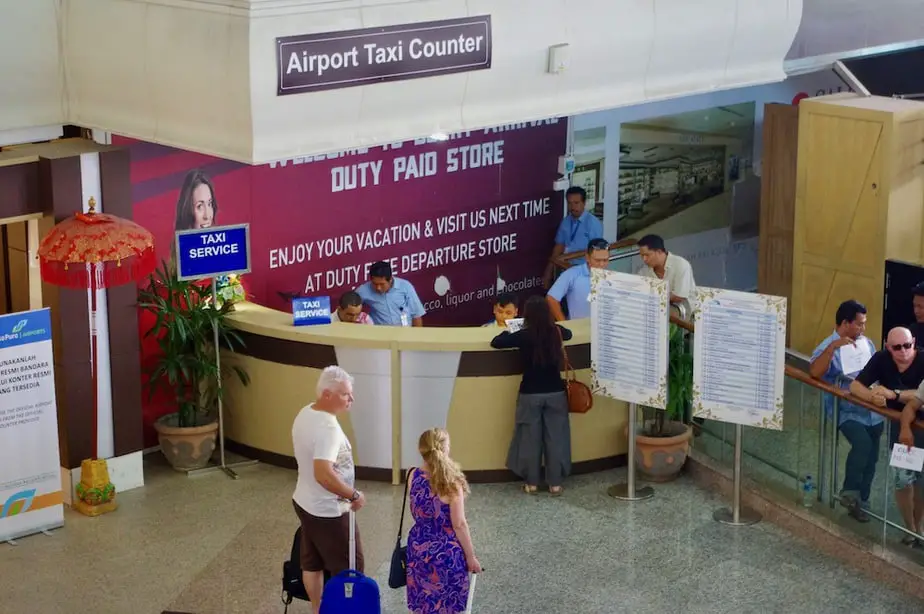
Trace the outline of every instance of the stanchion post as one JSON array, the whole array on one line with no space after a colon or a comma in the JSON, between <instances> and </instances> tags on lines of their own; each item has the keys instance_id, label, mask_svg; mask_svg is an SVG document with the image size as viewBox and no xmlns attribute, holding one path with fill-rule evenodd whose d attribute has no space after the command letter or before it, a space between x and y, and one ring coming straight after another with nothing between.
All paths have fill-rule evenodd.
<instances>
[{"instance_id":1,"label":"stanchion post","mask_svg":"<svg viewBox=\"0 0 924 614\"><path fill-rule=\"evenodd\" d=\"M741 504L742 469L742 433L743 427L739 424L735 424L735 435L733 481L732 508L722 508L716 511L713 516L716 521L731 526L748 526L758 523L761 519L760 514L753 510L743 508Z\"/></svg>"},{"instance_id":2,"label":"stanchion post","mask_svg":"<svg viewBox=\"0 0 924 614\"><path fill-rule=\"evenodd\" d=\"M219 430L218 441L219 445L220 465L193 470L187 472L187 476L194 476L220 469L229 477L236 480L240 476L231 468L237 466L245 466L257 464L257 460L248 460L230 465L226 464L222 390L223 383L221 371L219 327L217 321L213 320L212 324L216 366L218 381L217 407L218 413ZM212 307L218 310L217 280L213 277L211 281Z\"/></svg>"},{"instance_id":3,"label":"stanchion post","mask_svg":"<svg viewBox=\"0 0 924 614\"><path fill-rule=\"evenodd\" d=\"M628 435L627 482L614 485L607 490L608 495L621 501L638 501L652 498L654 494L654 489L648 486L636 488L636 437L637 407L635 403L629 403L628 412Z\"/></svg>"}]
</instances>

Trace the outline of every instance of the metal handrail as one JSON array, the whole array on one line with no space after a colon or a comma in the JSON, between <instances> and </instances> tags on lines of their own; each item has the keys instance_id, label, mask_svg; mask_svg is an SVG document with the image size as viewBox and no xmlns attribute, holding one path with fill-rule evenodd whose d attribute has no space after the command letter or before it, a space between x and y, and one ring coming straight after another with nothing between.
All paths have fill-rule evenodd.
<instances>
[{"instance_id":1,"label":"metal handrail","mask_svg":"<svg viewBox=\"0 0 924 614\"><path fill-rule=\"evenodd\" d=\"M627 251L623 251L610 254L609 258L609 262L612 262L629 258L635 257L640 255L640 251L637 247Z\"/></svg>"}]
</instances>

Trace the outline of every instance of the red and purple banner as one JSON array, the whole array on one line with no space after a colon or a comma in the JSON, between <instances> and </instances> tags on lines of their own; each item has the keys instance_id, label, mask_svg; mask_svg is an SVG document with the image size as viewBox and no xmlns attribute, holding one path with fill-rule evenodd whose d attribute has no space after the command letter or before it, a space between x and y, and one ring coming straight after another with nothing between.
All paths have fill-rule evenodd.
<instances>
[{"instance_id":1,"label":"red and purple banner","mask_svg":"<svg viewBox=\"0 0 924 614\"><path fill-rule=\"evenodd\" d=\"M563 195L552 190L560 156L565 150L567 123L563 120L550 120L449 135L448 141L419 140L255 167L164 146L114 137L113 142L131 149L131 174L135 221L154 232L159 259L170 260L175 230L214 225L250 223L252 273L243 277L252 301L288 312L294 295L330 296L333 305L345 291L366 281L369 264L379 260L391 261L395 274L413 283L426 308L425 325L477 325L492 319L492 300L499 287L526 296L540 291L541 277L563 209ZM150 424L157 418L176 409L167 395L143 396L146 446L157 444ZM142 338L142 361L148 366L158 353L155 339ZM140 334L144 334L154 322L150 314L140 314Z\"/></svg>"},{"instance_id":2,"label":"red and purple banner","mask_svg":"<svg viewBox=\"0 0 924 614\"><path fill-rule=\"evenodd\" d=\"M254 167L143 142L116 140L132 149L132 177L135 221L154 232L160 258L169 259L174 231L202 224L221 225L251 223L252 272L244 281L253 301L281 310L289 310L292 295L329 295L332 299L367 280L368 265L379 260L391 261L395 274L413 283L428 311L424 325L472 325L491 319L491 300L500 285L518 293L536 288L562 214L562 196L551 189L565 144L566 121L550 120L450 135L447 141L420 140ZM193 209L212 199L210 212L198 216ZM206 184L183 187L187 179Z\"/></svg>"}]
</instances>

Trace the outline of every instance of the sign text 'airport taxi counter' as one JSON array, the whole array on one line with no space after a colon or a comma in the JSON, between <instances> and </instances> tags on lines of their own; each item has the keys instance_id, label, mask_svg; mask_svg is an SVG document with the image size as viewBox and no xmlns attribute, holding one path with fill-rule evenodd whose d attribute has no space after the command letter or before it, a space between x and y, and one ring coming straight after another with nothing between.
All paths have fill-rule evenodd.
<instances>
[{"instance_id":1,"label":"sign text 'airport taxi counter'","mask_svg":"<svg viewBox=\"0 0 924 614\"><path fill-rule=\"evenodd\" d=\"M222 359L245 368L251 380L247 387L232 379L227 380L225 414L228 448L270 464L295 467L290 429L298 410L314 399L316 383L323 367L338 364L353 375L355 401L350 412L339 419L353 447L359 479L399 482L401 470L420 464L416 439L427 428L442 427L450 432L453 457L460 462L473 482L504 481L515 477L505 469L506 452L514 427L515 404L522 371L517 352L492 350L489 344L499 328L411 328L338 324L295 328L291 314L241 302L229 319L240 332L246 345L236 353L223 352ZM601 470L624 464L627 445L625 431L627 408L624 402L598 396L590 413L571 416L573 472L578 473ZM580 380L590 383L590 321L580 320L567 323L575 334L567 348Z\"/></svg>"}]
</instances>

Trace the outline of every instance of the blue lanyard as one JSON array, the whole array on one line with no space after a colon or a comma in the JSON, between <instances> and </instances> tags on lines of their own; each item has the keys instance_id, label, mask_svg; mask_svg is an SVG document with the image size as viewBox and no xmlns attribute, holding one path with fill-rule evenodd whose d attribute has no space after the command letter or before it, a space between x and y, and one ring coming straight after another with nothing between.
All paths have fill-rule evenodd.
<instances>
[{"instance_id":1,"label":"blue lanyard","mask_svg":"<svg viewBox=\"0 0 924 614\"><path fill-rule=\"evenodd\" d=\"M571 228L572 227L570 240L569 243L573 243L576 237L577 233L580 228L580 222L581 222L580 218L576 219L572 218Z\"/></svg>"}]
</instances>

